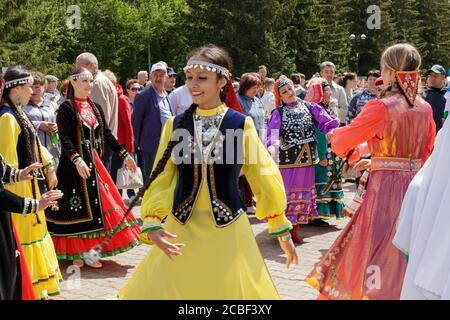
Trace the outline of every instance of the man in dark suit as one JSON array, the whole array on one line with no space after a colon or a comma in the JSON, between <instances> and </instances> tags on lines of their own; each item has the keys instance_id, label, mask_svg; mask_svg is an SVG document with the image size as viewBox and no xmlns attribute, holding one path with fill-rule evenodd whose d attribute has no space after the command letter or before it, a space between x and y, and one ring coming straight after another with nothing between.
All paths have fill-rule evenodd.
<instances>
[{"instance_id":1,"label":"man in dark suit","mask_svg":"<svg viewBox=\"0 0 450 320\"><path fill-rule=\"evenodd\" d=\"M138 156L138 164L142 171L144 179L148 178L151 172L158 147L162 129L161 116L159 105L160 101L167 95L164 89L164 84L167 77L167 64L164 62L158 62L152 66L150 75L151 85L147 86L143 91L136 95L133 107L132 122L135 140L135 145Z\"/></svg>"}]
</instances>

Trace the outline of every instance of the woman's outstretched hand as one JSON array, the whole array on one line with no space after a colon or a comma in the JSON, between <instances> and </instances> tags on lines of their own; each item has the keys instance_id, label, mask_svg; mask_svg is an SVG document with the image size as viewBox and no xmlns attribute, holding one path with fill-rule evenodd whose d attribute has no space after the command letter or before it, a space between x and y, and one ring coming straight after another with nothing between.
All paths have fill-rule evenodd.
<instances>
[{"instance_id":1,"label":"woman's outstretched hand","mask_svg":"<svg viewBox=\"0 0 450 320\"><path fill-rule=\"evenodd\" d=\"M57 204L57 200L61 198L64 194L59 190L51 190L41 195L40 199L39 200L39 210L43 210L52 205L56 205Z\"/></svg>"},{"instance_id":2,"label":"woman's outstretched hand","mask_svg":"<svg viewBox=\"0 0 450 320\"><path fill-rule=\"evenodd\" d=\"M29 180L33 179L33 175L31 173L32 171L40 169L44 166L43 165L37 162L28 166L22 170L20 174L19 181Z\"/></svg>"},{"instance_id":3,"label":"woman's outstretched hand","mask_svg":"<svg viewBox=\"0 0 450 320\"><path fill-rule=\"evenodd\" d=\"M369 169L371 165L371 160L369 159L362 159L354 165L354 170L357 172L367 169Z\"/></svg>"},{"instance_id":4,"label":"woman's outstretched hand","mask_svg":"<svg viewBox=\"0 0 450 320\"><path fill-rule=\"evenodd\" d=\"M172 260L174 256L182 256L181 249L186 245L182 243L172 243L163 238L169 238L173 239L177 237L177 236L166 231L162 229L159 230L152 230L147 233L147 237L157 246Z\"/></svg>"}]
</instances>

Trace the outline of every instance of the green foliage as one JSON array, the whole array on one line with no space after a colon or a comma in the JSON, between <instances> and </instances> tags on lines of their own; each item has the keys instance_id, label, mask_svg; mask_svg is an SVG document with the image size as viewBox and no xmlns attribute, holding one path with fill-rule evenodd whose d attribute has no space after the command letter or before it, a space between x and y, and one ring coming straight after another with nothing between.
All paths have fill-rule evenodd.
<instances>
[{"instance_id":1,"label":"green foliage","mask_svg":"<svg viewBox=\"0 0 450 320\"><path fill-rule=\"evenodd\" d=\"M84 51L90 51L98 57L101 69L111 69L123 80L135 77L138 70L149 69L149 64L163 59L181 75L187 53L196 47L208 43L214 43L228 50L233 59L233 73L237 78L244 72L255 71L260 64L268 65L270 76L287 75L295 71L303 72L309 77L319 70L319 63L325 60L333 61L339 71L356 70L356 53L359 53L358 68L362 75L372 68L378 68L380 55L385 47L393 43L406 41L415 45L422 55L424 70L436 62L450 68L450 39L448 35L450 4L446 0L220 0L3 0L0 3L0 65L24 64L33 69L64 78L73 66L76 56ZM365 24L370 14L366 9L371 5L378 5L381 10L381 29L370 30ZM69 17L68 6L74 4L79 6L81 15L80 28L68 28L67 21ZM366 34L366 40L358 43L350 41L349 37L352 33L357 35Z\"/></svg>"}]
</instances>

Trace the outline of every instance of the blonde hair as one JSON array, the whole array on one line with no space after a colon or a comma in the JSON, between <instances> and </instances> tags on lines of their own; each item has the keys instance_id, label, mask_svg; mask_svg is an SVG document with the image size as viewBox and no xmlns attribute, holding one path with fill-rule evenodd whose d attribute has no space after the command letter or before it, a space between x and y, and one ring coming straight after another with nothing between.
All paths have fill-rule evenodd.
<instances>
[{"instance_id":1,"label":"blonde hair","mask_svg":"<svg viewBox=\"0 0 450 320\"><path fill-rule=\"evenodd\" d=\"M380 60L380 64L382 68L387 68L395 72L398 71L415 71L420 69L421 63L421 57L417 49L412 45L408 43L401 43L390 46L383 53ZM391 93L399 91L400 89L395 76L390 79L390 84L381 92L380 96L381 98Z\"/></svg>"},{"instance_id":2,"label":"blonde hair","mask_svg":"<svg viewBox=\"0 0 450 320\"><path fill-rule=\"evenodd\" d=\"M115 75L111 70L107 69L104 72L103 70L103 74L115 85L117 84L117 79Z\"/></svg>"},{"instance_id":3,"label":"blonde hair","mask_svg":"<svg viewBox=\"0 0 450 320\"><path fill-rule=\"evenodd\" d=\"M389 47L384 51L381 57L380 64L381 66L386 67L394 71L410 71L419 70L421 63L421 57L419 53L416 48L412 45L407 43L400 43Z\"/></svg>"}]
</instances>

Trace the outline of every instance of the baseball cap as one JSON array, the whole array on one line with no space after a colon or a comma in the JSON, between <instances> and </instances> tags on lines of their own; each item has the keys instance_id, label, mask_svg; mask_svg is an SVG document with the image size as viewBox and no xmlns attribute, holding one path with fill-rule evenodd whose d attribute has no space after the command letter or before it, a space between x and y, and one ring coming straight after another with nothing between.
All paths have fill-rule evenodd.
<instances>
[{"instance_id":1,"label":"baseball cap","mask_svg":"<svg viewBox=\"0 0 450 320\"><path fill-rule=\"evenodd\" d=\"M429 72L433 72L438 74L442 74L440 75L444 76L446 75L445 69L440 65L433 65L429 70Z\"/></svg>"},{"instance_id":2,"label":"baseball cap","mask_svg":"<svg viewBox=\"0 0 450 320\"><path fill-rule=\"evenodd\" d=\"M176 74L173 68L172 67L168 67L167 70L167 74L168 76L175 75L176 75Z\"/></svg>"},{"instance_id":3,"label":"baseball cap","mask_svg":"<svg viewBox=\"0 0 450 320\"><path fill-rule=\"evenodd\" d=\"M160 62L156 63L152 65L150 73L154 73L153 72L158 70L162 70L167 73L167 69L166 65Z\"/></svg>"}]
</instances>

